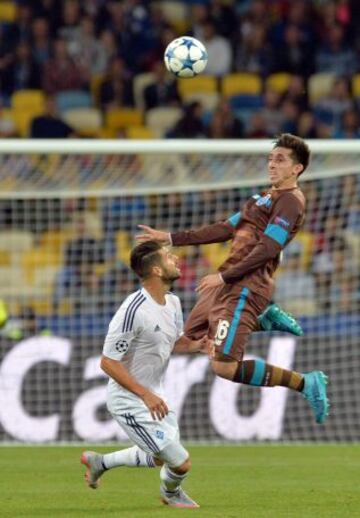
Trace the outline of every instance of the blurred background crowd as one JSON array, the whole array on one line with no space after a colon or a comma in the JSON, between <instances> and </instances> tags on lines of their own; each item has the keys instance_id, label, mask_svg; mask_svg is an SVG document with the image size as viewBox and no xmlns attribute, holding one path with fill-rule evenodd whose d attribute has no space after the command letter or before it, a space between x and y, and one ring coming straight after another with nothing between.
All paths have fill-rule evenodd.
<instances>
[{"instance_id":1,"label":"blurred background crowd","mask_svg":"<svg viewBox=\"0 0 360 518\"><path fill-rule=\"evenodd\" d=\"M290 131L307 138L359 138L360 61L359 10L355 0L199 0L178 1L34 0L0 1L0 136L63 137L81 136L94 137L151 138L155 137L266 138L282 131ZM206 74L190 81L179 81L166 73L162 60L164 49L171 40L182 34L192 35L205 43L209 56Z\"/></svg>"},{"instance_id":2,"label":"blurred background crowd","mask_svg":"<svg viewBox=\"0 0 360 518\"><path fill-rule=\"evenodd\" d=\"M177 1L35 0L14 2L0 1L0 137L65 138L69 137L116 138L268 138L285 131L307 138L358 138L360 97L360 10L355 0L209 0ZM82 332L84 322L97 323L100 335L123 297L138 285L127 264L137 223L185 228L226 218L256 189L225 190L146 196L78 198L15 196L0 200L0 293L15 316L6 328L7 336L17 339L47 329L53 332ZM357 270L360 259L360 175L350 175L303 183L308 202L306 226L287 250L277 283L276 301L298 316L349 315L359 310L360 288ZM226 168L222 161L201 159L197 165L188 157L150 164L145 157L54 156L34 157L1 157L0 188L3 192L39 189L111 189L121 169L121 182L129 188L162 174L165 186L170 173L172 183L187 170L205 182L222 180ZM204 43L210 56L205 75L189 80L179 80L165 72L162 58L166 44L182 34L192 35ZM219 265L228 252L226 244L180 251L183 276L176 288L183 299L185 315L195 301L194 287L199 278Z\"/></svg>"}]
</instances>

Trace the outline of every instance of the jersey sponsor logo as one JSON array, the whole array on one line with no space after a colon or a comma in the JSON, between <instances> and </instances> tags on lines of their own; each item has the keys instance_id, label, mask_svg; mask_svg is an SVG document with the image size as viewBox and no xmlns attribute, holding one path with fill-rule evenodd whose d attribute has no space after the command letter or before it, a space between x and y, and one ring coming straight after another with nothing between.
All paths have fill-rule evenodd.
<instances>
[{"instance_id":1,"label":"jersey sponsor logo","mask_svg":"<svg viewBox=\"0 0 360 518\"><path fill-rule=\"evenodd\" d=\"M270 193L265 196L261 197L257 197L258 195L253 196L256 200L257 198L256 205L256 206L260 206L265 205L265 207L269 208L271 206L272 202L271 198L271 194Z\"/></svg>"},{"instance_id":2,"label":"jersey sponsor logo","mask_svg":"<svg viewBox=\"0 0 360 518\"><path fill-rule=\"evenodd\" d=\"M156 437L159 439L163 440L164 438L164 432L160 430L156 430L155 433Z\"/></svg>"},{"instance_id":3,"label":"jersey sponsor logo","mask_svg":"<svg viewBox=\"0 0 360 518\"><path fill-rule=\"evenodd\" d=\"M289 227L290 223L287 219L283 217L277 216L274 221L276 224L281 225L285 227Z\"/></svg>"},{"instance_id":4,"label":"jersey sponsor logo","mask_svg":"<svg viewBox=\"0 0 360 518\"><path fill-rule=\"evenodd\" d=\"M222 342L227 336L230 325L230 323L226 320L219 320L214 342L215 342L215 345L220 346Z\"/></svg>"},{"instance_id":5,"label":"jersey sponsor logo","mask_svg":"<svg viewBox=\"0 0 360 518\"><path fill-rule=\"evenodd\" d=\"M126 352L128 350L129 346L128 342L126 340L122 339L115 343L115 348L117 352L122 353Z\"/></svg>"}]
</instances>

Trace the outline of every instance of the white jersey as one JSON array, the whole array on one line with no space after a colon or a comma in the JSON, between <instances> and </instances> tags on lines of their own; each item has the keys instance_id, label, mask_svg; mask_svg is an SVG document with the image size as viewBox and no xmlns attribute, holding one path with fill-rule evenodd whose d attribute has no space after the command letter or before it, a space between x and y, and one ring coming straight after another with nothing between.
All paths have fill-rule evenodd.
<instances>
[{"instance_id":1,"label":"white jersey","mask_svg":"<svg viewBox=\"0 0 360 518\"><path fill-rule=\"evenodd\" d=\"M128 296L117 311L110 323L103 349L103 355L111 359L121 361L131 376L139 383L164 399L163 380L168 364L171 353L177 340L183 333L183 316L179 298L171 293L166 294L166 305L159 305L143 287L142 289ZM117 403L125 406L140 402L140 398L122 387L110 377L108 390L109 396L117 398Z\"/></svg>"}]
</instances>

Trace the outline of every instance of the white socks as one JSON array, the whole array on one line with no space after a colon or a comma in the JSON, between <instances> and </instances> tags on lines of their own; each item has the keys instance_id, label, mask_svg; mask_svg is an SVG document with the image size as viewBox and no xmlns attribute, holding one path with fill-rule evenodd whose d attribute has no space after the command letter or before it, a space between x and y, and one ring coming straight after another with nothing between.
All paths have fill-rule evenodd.
<instances>
[{"instance_id":1,"label":"white socks","mask_svg":"<svg viewBox=\"0 0 360 518\"><path fill-rule=\"evenodd\" d=\"M186 473L182 475L173 472L169 466L164 464L160 471L160 478L164 487L165 487L166 491L171 492L176 492L187 475Z\"/></svg>"},{"instance_id":2,"label":"white socks","mask_svg":"<svg viewBox=\"0 0 360 518\"><path fill-rule=\"evenodd\" d=\"M103 455L103 464L106 469L108 469L120 466L137 467L156 467L153 457L136 446L111 453Z\"/></svg>"}]
</instances>

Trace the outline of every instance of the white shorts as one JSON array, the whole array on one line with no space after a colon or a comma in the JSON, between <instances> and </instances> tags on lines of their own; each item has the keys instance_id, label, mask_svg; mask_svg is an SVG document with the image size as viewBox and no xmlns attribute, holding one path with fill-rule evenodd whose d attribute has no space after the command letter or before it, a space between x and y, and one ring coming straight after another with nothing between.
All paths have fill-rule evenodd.
<instances>
[{"instance_id":1,"label":"white shorts","mask_svg":"<svg viewBox=\"0 0 360 518\"><path fill-rule=\"evenodd\" d=\"M171 410L161 421L152 419L150 412L146 407L135 406L131 408L121 409L108 402L108 408L112 416L119 424L134 444L144 451L162 460L171 467L177 467L181 465L188 459L189 455L180 442L180 434L177 419L175 413Z\"/></svg>"}]
</instances>

